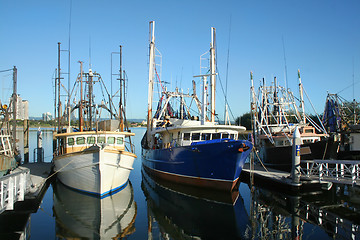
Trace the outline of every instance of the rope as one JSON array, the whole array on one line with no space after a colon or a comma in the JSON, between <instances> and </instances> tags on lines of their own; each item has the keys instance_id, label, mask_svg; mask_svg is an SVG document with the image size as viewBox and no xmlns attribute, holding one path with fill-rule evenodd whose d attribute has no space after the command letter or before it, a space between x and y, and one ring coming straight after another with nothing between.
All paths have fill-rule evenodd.
<instances>
[{"instance_id":1,"label":"rope","mask_svg":"<svg viewBox=\"0 0 360 240\"><path fill-rule=\"evenodd\" d=\"M34 187L39 186L41 185L56 174L66 167L76 159L74 157L74 159L70 161L61 168L58 170L54 172L46 178L39 183L38 185L33 185ZM82 154L86 153L84 152L80 153Z\"/></svg>"},{"instance_id":2,"label":"rope","mask_svg":"<svg viewBox=\"0 0 360 240\"><path fill-rule=\"evenodd\" d=\"M266 171L267 172L269 172L263 163L261 159L256 150L256 148L257 147L253 146L253 150L255 153L258 159L263 167Z\"/></svg>"}]
</instances>

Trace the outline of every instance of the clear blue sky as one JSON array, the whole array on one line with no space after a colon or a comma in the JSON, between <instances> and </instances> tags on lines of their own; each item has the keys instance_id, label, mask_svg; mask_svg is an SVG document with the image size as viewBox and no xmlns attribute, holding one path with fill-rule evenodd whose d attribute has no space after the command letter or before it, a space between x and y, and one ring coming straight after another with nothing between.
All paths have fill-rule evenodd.
<instances>
[{"instance_id":1,"label":"clear blue sky","mask_svg":"<svg viewBox=\"0 0 360 240\"><path fill-rule=\"evenodd\" d=\"M231 109L235 117L249 111L249 72L253 71L256 85L263 76L270 82L276 75L281 84L284 84L284 63L283 38L287 63L288 86L298 95L297 84L297 68L301 71L303 84L315 107L320 114L323 110L327 92L338 93L350 101L353 97L352 82L360 82L360 1L307 0L303 1L211 1L189 0L177 1L120 1L116 0L94 1L73 0L71 20L71 80L74 81L79 71L79 59L89 65L89 43L91 38L91 60L93 69L101 74L105 82L110 80L110 54L119 50L118 45L123 45L123 64L129 78L128 118L145 118L147 105L148 49L149 21L156 20L156 46L163 55L162 79L187 89L191 87L192 76L199 74L199 56L210 48L210 27L217 28L217 44L218 66L220 77L224 84L226 77L227 54L229 49L228 95ZM62 49L68 49L69 39L70 0L57 1L41 0L0 0L0 70L8 69L16 65L18 69L18 92L22 98L28 100L30 116L41 116L42 112L53 111L53 78L57 62L57 42L62 42ZM0 73L1 94L0 99L7 100L11 79L9 73ZM217 110L221 117L223 113L223 96L219 87L217 93ZM355 84L355 99L359 101L360 84Z\"/></svg>"}]
</instances>

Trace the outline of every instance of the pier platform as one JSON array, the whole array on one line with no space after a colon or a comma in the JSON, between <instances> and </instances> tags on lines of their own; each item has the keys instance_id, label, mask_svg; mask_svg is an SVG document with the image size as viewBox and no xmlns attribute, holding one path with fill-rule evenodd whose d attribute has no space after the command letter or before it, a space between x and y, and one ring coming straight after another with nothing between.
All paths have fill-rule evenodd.
<instances>
[{"instance_id":1,"label":"pier platform","mask_svg":"<svg viewBox=\"0 0 360 240\"><path fill-rule=\"evenodd\" d=\"M36 213L46 192L51 181L51 178L47 178L51 175L52 163L28 163L20 166L13 171L13 174L17 174L25 172L27 173L25 182L24 199L16 202L13 205L13 209L4 211L0 215L0 239L28 239L30 236L29 230L31 223L31 214Z\"/></svg>"},{"instance_id":2,"label":"pier platform","mask_svg":"<svg viewBox=\"0 0 360 240\"><path fill-rule=\"evenodd\" d=\"M290 173L274 169L264 167L260 165L254 165L253 170L250 169L250 164L246 163L243 168L241 173L240 180L246 183L250 183L251 179L251 173L253 174L254 184L258 186L261 186L269 188L274 188L278 190L286 191L291 192L295 192L312 193L321 191L328 190L332 187L332 183L330 182L311 179L307 177L300 177L300 183L293 183Z\"/></svg>"},{"instance_id":3,"label":"pier platform","mask_svg":"<svg viewBox=\"0 0 360 240\"><path fill-rule=\"evenodd\" d=\"M40 162L42 163L36 162L38 163L29 163L21 165L20 168L26 168L30 170L30 177L27 182L27 190L25 195L25 199L34 199L41 195L42 191L46 191L47 187L48 177L50 176L52 169L52 163L48 162Z\"/></svg>"}]
</instances>

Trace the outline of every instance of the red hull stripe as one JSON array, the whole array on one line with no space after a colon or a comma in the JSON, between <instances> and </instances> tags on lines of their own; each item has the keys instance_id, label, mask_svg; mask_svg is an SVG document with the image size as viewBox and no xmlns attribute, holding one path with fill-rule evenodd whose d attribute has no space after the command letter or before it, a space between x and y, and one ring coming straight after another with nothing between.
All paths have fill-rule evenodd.
<instances>
[{"instance_id":1,"label":"red hull stripe","mask_svg":"<svg viewBox=\"0 0 360 240\"><path fill-rule=\"evenodd\" d=\"M167 181L175 182L179 184L183 184L195 186L203 188L205 188L224 191L231 191L236 185L238 181L238 178L233 181L229 181L217 179L212 179L196 177L192 177L165 172L149 168L144 165L143 164L144 169L152 176L160 178Z\"/></svg>"}]
</instances>

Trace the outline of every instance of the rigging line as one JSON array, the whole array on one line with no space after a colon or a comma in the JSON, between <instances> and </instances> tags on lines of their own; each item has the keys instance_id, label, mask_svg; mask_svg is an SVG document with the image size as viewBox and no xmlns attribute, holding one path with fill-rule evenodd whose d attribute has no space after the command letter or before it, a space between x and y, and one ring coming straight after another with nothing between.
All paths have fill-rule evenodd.
<instances>
[{"instance_id":1,"label":"rigging line","mask_svg":"<svg viewBox=\"0 0 360 240\"><path fill-rule=\"evenodd\" d=\"M9 71L13 71L13 69L9 69L5 70L1 70L0 73Z\"/></svg>"},{"instance_id":2,"label":"rigging line","mask_svg":"<svg viewBox=\"0 0 360 240\"><path fill-rule=\"evenodd\" d=\"M227 121L225 120L226 116L226 110L227 100L226 102L227 95L228 79L229 60L230 46L231 27L231 23L232 23L231 21L232 19L230 14L229 32L228 46L227 57L226 75L225 86L225 98L224 115L224 121Z\"/></svg>"},{"instance_id":3,"label":"rigging line","mask_svg":"<svg viewBox=\"0 0 360 240\"><path fill-rule=\"evenodd\" d=\"M356 81L358 82L354 82L346 87L340 91L335 94L338 94L346 90L351 87L353 87L360 82L360 81Z\"/></svg>"},{"instance_id":4,"label":"rigging line","mask_svg":"<svg viewBox=\"0 0 360 240\"><path fill-rule=\"evenodd\" d=\"M315 112L316 115L320 123L322 128L321 130L326 134L327 134L327 132L321 120L320 119L319 115L318 114L315 109L315 108L312 103L304 87L303 90L304 91L306 96L312 107L314 112Z\"/></svg>"},{"instance_id":5,"label":"rigging line","mask_svg":"<svg viewBox=\"0 0 360 240\"><path fill-rule=\"evenodd\" d=\"M225 96L224 91L224 90L221 79L220 74L218 74L218 75L219 80L222 91ZM235 119L235 118L231 110L230 106L228 106L228 110L229 110L233 119ZM226 100L225 104L229 103L228 102L226 96L225 98L225 102ZM216 65L217 72L219 73L218 69Z\"/></svg>"}]
</instances>

